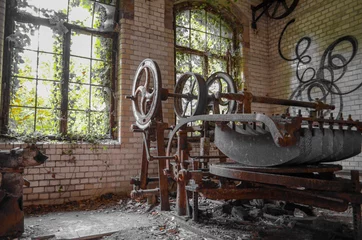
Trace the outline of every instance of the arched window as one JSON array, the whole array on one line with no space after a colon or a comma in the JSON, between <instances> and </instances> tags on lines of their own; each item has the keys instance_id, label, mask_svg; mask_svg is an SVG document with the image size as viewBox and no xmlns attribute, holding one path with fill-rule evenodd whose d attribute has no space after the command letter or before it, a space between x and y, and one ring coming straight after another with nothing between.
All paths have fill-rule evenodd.
<instances>
[{"instance_id":1,"label":"arched window","mask_svg":"<svg viewBox=\"0 0 362 240\"><path fill-rule=\"evenodd\" d=\"M235 27L230 24L231 19L225 19L224 14L219 13L205 4L204 7L187 6L175 7L175 30L176 34L175 38L176 64L176 78L178 79L179 75L189 71L203 75L205 79L213 73L219 71L227 72L236 80L240 82L241 78L241 46L237 32L241 30L240 26Z\"/></svg>"}]
</instances>

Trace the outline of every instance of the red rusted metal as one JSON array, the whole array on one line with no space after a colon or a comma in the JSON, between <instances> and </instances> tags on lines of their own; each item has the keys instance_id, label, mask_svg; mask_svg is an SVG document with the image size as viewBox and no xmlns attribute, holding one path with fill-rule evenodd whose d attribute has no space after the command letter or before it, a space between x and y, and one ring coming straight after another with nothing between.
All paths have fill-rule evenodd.
<instances>
[{"instance_id":1,"label":"red rusted metal","mask_svg":"<svg viewBox=\"0 0 362 240\"><path fill-rule=\"evenodd\" d=\"M328 191L351 191L352 185L345 182L334 180L323 180L310 178L306 178L286 175L255 172L248 171L237 169L233 169L222 167L222 165L210 165L210 173L217 176L229 178L237 180L247 181L274 185L278 185L282 186L295 188L299 187L303 187L307 189L321 190Z\"/></svg>"},{"instance_id":2,"label":"red rusted metal","mask_svg":"<svg viewBox=\"0 0 362 240\"><path fill-rule=\"evenodd\" d=\"M9 239L19 237L24 231L23 193L24 180L22 174L24 168L32 166L40 165L45 162L48 157L42 154L34 145L25 149L18 148L8 151L0 151L0 171L2 176L0 190L0 238Z\"/></svg>"}]
</instances>

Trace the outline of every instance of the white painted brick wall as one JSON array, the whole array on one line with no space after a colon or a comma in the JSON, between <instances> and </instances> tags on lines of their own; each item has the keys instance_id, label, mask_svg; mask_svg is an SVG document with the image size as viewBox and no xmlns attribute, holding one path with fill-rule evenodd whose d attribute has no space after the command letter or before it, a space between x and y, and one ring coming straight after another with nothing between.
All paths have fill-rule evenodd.
<instances>
[{"instance_id":1,"label":"white painted brick wall","mask_svg":"<svg viewBox=\"0 0 362 240\"><path fill-rule=\"evenodd\" d=\"M313 1L301 0L293 13L285 19L279 20L269 20L269 52L270 74L272 93L272 97L288 98L298 84L296 76L296 62L288 62L283 60L278 53L278 41L282 30L288 21L295 17L296 22L289 26L282 42L282 50L285 56L291 58L295 56L294 51L297 41L306 35L312 39L312 43L308 51L308 53L313 59L310 65L317 70L319 66L319 62L324 51L332 42L345 35L351 35L357 38L359 42L358 51L353 61L349 64L347 73L338 83L342 91L358 85L362 80L362 6L360 1L351 0L343 1L327 1L319 0ZM350 113L353 119L362 119L362 87L356 91L350 94L343 96L344 108L343 112L345 117ZM362 157L361 155L342 162L345 169L358 169L362 170ZM274 108L274 113L279 113L285 108ZM351 56L346 53L345 57Z\"/></svg>"}]
</instances>

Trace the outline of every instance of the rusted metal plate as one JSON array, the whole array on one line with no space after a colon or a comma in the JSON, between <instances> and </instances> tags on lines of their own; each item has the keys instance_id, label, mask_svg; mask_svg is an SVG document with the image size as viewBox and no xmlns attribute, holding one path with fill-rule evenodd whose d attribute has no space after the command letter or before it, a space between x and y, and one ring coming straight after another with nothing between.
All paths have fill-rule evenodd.
<instances>
[{"instance_id":1,"label":"rusted metal plate","mask_svg":"<svg viewBox=\"0 0 362 240\"><path fill-rule=\"evenodd\" d=\"M255 135L251 135L243 134L233 130L227 125L221 127L215 126L215 144L219 150L229 157L231 159L248 166L272 166L285 164L301 155L301 149L296 145L282 148L277 146L274 142L271 134Z\"/></svg>"},{"instance_id":2,"label":"rusted metal plate","mask_svg":"<svg viewBox=\"0 0 362 240\"><path fill-rule=\"evenodd\" d=\"M6 196L0 203L0 210L1 208L0 215L0 238L4 237L6 239L12 239L20 236L24 231L24 214L22 210L22 197L18 198L19 197L12 197Z\"/></svg>"},{"instance_id":3,"label":"rusted metal plate","mask_svg":"<svg viewBox=\"0 0 362 240\"><path fill-rule=\"evenodd\" d=\"M347 184L349 183L335 180L324 180L308 178L299 177L276 174L264 173L247 171L236 169L231 169L216 165L210 165L210 173L218 176L232 179L248 181L252 182L283 186L287 187L296 188L302 188L318 190L327 191L351 191L351 184Z\"/></svg>"},{"instance_id":4,"label":"rusted metal plate","mask_svg":"<svg viewBox=\"0 0 362 240\"><path fill-rule=\"evenodd\" d=\"M346 202L337 198L328 198L316 195L312 196L308 193L298 192L291 192L286 189L285 190L266 188L255 188L233 189L211 189L203 188L197 189L187 188L187 190L192 191L196 191L201 194L205 197L211 199L217 200L218 199L246 199L244 200L259 199L282 200L298 203L309 205L341 212L345 211L348 207L348 202Z\"/></svg>"},{"instance_id":5,"label":"rusted metal plate","mask_svg":"<svg viewBox=\"0 0 362 240\"><path fill-rule=\"evenodd\" d=\"M321 173L334 172L342 170L342 166L340 165L325 164L313 165L293 166L289 166L267 167L253 167L247 166L237 163L226 163L218 164L220 163L216 163L212 165L222 166L220 167L235 169L249 171L254 172L275 173L280 173L284 174L291 173Z\"/></svg>"},{"instance_id":6,"label":"rusted metal plate","mask_svg":"<svg viewBox=\"0 0 362 240\"><path fill-rule=\"evenodd\" d=\"M339 161L345 159L355 156L361 152L361 135L359 131L337 129L333 130L329 129L313 128L304 127L295 133L296 144L291 146L286 146L282 147L276 144L273 133L261 134L247 125L243 127L238 127L234 130L228 125L222 125L215 128L215 145L226 155L233 160L245 165L262 167L284 165L296 165L315 164L323 162Z\"/></svg>"}]
</instances>

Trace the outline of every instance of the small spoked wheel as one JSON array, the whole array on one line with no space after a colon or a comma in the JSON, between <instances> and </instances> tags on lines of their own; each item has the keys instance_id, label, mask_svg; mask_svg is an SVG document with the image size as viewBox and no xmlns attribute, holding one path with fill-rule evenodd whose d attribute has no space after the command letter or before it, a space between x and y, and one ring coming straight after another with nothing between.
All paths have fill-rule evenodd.
<instances>
[{"instance_id":1,"label":"small spoked wheel","mask_svg":"<svg viewBox=\"0 0 362 240\"><path fill-rule=\"evenodd\" d=\"M174 93L184 96L182 97L178 97L174 98L174 109L176 114L179 118L183 118L202 114L205 112L207 104L207 93L206 88L205 81L201 75L189 72L187 72L180 77L176 84L174 89Z\"/></svg>"},{"instance_id":2,"label":"small spoked wheel","mask_svg":"<svg viewBox=\"0 0 362 240\"><path fill-rule=\"evenodd\" d=\"M281 19L289 15L294 10L297 5L299 0L271 0L273 1L267 0L263 0L268 2L264 7L266 11L265 12L268 16L269 17L273 19Z\"/></svg>"},{"instance_id":3,"label":"small spoked wheel","mask_svg":"<svg viewBox=\"0 0 362 240\"><path fill-rule=\"evenodd\" d=\"M146 59L142 61L137 70L134 78L132 92L132 107L136 123L142 130L150 126L152 118L154 118L156 114L157 110L160 105L161 81L161 77L160 70L158 64L154 61L150 59Z\"/></svg>"},{"instance_id":4,"label":"small spoked wheel","mask_svg":"<svg viewBox=\"0 0 362 240\"><path fill-rule=\"evenodd\" d=\"M207 89L208 93L208 95L212 95L216 93L216 92L223 93L236 93L236 87L234 82L232 78L229 74L222 72L216 72L209 77L206 82ZM220 99L218 103L219 105L219 109L221 114L228 114L233 113L235 109L236 103L234 100Z\"/></svg>"}]
</instances>

